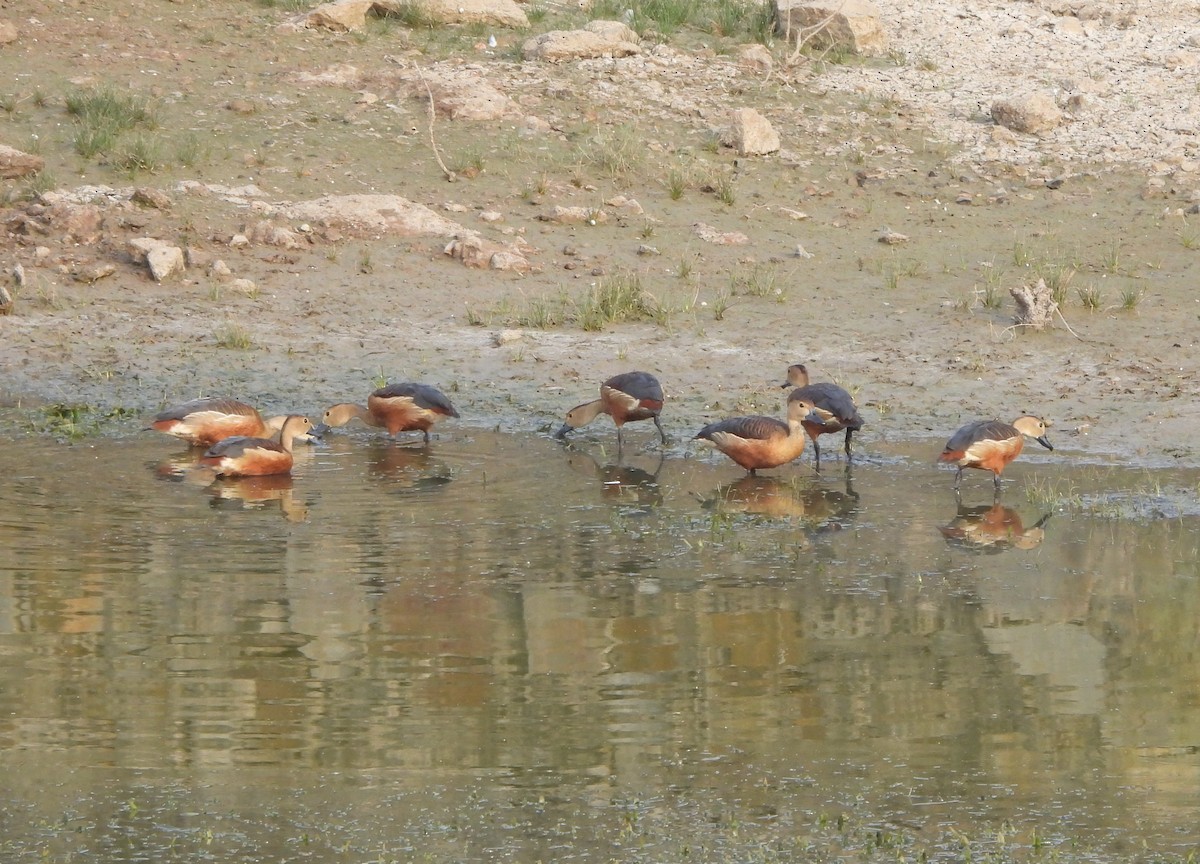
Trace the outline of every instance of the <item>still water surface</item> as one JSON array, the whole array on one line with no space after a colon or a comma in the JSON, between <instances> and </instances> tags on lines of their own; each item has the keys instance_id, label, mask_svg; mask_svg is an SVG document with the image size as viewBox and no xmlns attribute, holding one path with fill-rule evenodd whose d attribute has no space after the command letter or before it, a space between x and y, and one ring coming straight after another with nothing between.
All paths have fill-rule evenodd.
<instances>
[{"instance_id":1,"label":"still water surface","mask_svg":"<svg viewBox=\"0 0 1200 864\"><path fill-rule=\"evenodd\" d=\"M831 461L819 477L807 461L754 479L717 457L629 450L620 464L599 434L568 449L541 438L456 430L426 449L350 434L301 452L293 478L206 484L179 472L189 457L166 439L6 444L0 502L0 861L545 861L822 860L840 850L864 860L964 860L965 850L1051 849L1081 860L1140 860L1152 853L1186 856L1200 841L1200 474L1082 464L1065 451L1015 464L1001 506L993 506L989 476L968 474L961 507L926 447L890 451L852 470Z\"/></svg>"}]
</instances>

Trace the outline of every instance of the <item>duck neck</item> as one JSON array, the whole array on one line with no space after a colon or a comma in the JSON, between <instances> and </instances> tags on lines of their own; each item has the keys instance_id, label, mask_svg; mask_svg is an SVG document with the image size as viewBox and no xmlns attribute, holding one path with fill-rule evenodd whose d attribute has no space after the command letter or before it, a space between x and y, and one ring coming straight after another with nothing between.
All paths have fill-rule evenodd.
<instances>
[{"instance_id":1,"label":"duck neck","mask_svg":"<svg viewBox=\"0 0 1200 864\"><path fill-rule=\"evenodd\" d=\"M579 428L590 423L598 416L602 413L606 413L602 400L596 400L591 402L582 404L571 410L569 414L569 421L573 428Z\"/></svg>"}]
</instances>

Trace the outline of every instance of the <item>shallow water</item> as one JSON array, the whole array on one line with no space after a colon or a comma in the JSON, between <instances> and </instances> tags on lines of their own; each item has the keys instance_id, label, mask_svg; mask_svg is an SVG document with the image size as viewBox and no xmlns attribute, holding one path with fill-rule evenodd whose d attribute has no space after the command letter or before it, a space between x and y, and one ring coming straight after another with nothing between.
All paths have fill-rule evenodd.
<instances>
[{"instance_id":1,"label":"shallow water","mask_svg":"<svg viewBox=\"0 0 1200 864\"><path fill-rule=\"evenodd\" d=\"M882 447L852 469L829 460L818 477L808 461L749 480L729 461L674 445L664 458L633 443L620 464L601 430L566 449L547 439L454 429L424 449L353 433L301 452L293 479L207 484L173 443L156 437L66 445L26 440L6 444L0 519L0 859L138 861L793 860L809 849L962 861L962 841L1001 852L1014 841L1088 860L1129 860L1133 849L1185 855L1200 843L1195 807L1200 783L1200 474L1083 464L1066 448L1014 464L999 507L982 472L966 476L961 509L926 445Z\"/></svg>"}]
</instances>

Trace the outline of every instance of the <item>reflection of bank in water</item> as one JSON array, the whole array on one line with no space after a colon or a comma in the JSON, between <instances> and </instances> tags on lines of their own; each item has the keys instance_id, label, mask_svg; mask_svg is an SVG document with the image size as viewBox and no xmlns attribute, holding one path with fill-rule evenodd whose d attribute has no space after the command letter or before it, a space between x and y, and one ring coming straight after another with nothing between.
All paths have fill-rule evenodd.
<instances>
[{"instance_id":1,"label":"reflection of bank in water","mask_svg":"<svg viewBox=\"0 0 1200 864\"><path fill-rule=\"evenodd\" d=\"M847 473L842 489L828 487L815 480L795 478L785 480L774 477L749 475L720 486L707 498L701 500L704 507L726 513L742 513L776 519L795 519L822 526L840 527L851 519L859 504L859 497L853 488L851 478Z\"/></svg>"},{"instance_id":2,"label":"reflection of bank in water","mask_svg":"<svg viewBox=\"0 0 1200 864\"><path fill-rule=\"evenodd\" d=\"M1031 527L1025 528L1020 515L1013 509L996 503L991 505L959 506L953 521L938 528L948 544L981 552L996 553L1011 549L1029 550L1039 545L1045 537L1044 526L1052 514L1045 514Z\"/></svg>"}]
</instances>

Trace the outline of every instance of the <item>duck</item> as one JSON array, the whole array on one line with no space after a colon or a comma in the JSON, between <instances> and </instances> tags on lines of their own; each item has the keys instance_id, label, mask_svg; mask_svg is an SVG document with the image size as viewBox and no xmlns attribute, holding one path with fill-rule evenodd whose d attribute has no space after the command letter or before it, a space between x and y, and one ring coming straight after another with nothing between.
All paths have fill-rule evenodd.
<instances>
[{"instance_id":1,"label":"duck","mask_svg":"<svg viewBox=\"0 0 1200 864\"><path fill-rule=\"evenodd\" d=\"M220 477L253 477L289 474L294 464L292 451L293 443L298 437L308 434L315 427L307 417L300 415L290 415L285 418L280 431L279 441L261 437L238 436L227 438L210 447L200 459L200 464L210 468Z\"/></svg>"},{"instance_id":2,"label":"duck","mask_svg":"<svg viewBox=\"0 0 1200 864\"><path fill-rule=\"evenodd\" d=\"M422 431L425 445L430 442L430 428L444 417L459 418L459 413L444 393L432 386L420 383L405 382L393 384L374 390L368 397L366 406L353 403L337 403L324 412L322 424L316 430L320 432L329 427L339 427L357 419L371 427L384 428L393 437L404 431Z\"/></svg>"},{"instance_id":3,"label":"duck","mask_svg":"<svg viewBox=\"0 0 1200 864\"><path fill-rule=\"evenodd\" d=\"M836 384L825 382L810 384L809 373L805 364L799 363L788 366L786 382L781 387L795 387L787 399L808 401L831 415L829 421L823 425L809 423L804 426L813 444L815 464L819 468L820 456L819 435L845 430L844 448L848 462L853 460L851 439L853 432L860 430L864 423L849 392Z\"/></svg>"},{"instance_id":4,"label":"duck","mask_svg":"<svg viewBox=\"0 0 1200 864\"><path fill-rule=\"evenodd\" d=\"M1055 449L1046 436L1050 421L1031 415L1022 415L1009 424L996 419L974 421L963 426L951 436L938 458L939 462L957 465L954 489L959 490L964 467L992 471L995 490L999 493L1002 471L1022 452L1026 436L1033 439L1051 452Z\"/></svg>"},{"instance_id":5,"label":"duck","mask_svg":"<svg viewBox=\"0 0 1200 864\"><path fill-rule=\"evenodd\" d=\"M774 468L796 459L802 453L807 435L805 424L821 424L829 413L817 408L812 402L801 399L789 399L787 421L760 415L736 417L708 424L699 431L693 439L704 439L754 476L759 469Z\"/></svg>"},{"instance_id":6,"label":"duck","mask_svg":"<svg viewBox=\"0 0 1200 864\"><path fill-rule=\"evenodd\" d=\"M192 400L166 409L155 416L149 428L183 440L194 446L210 447L225 439L235 436L268 437L279 432L286 417L280 416L265 420L255 408L244 402L225 397L209 397Z\"/></svg>"},{"instance_id":7,"label":"duck","mask_svg":"<svg viewBox=\"0 0 1200 864\"><path fill-rule=\"evenodd\" d=\"M600 399L577 405L568 412L564 422L554 436L558 439L563 440L569 432L587 425L601 414L608 414L616 425L618 448L622 445L622 426L628 422L652 420L657 428L663 445L668 441L660 421L660 415L664 402L664 395L660 382L653 374L642 371L633 371L613 376L600 385Z\"/></svg>"}]
</instances>

